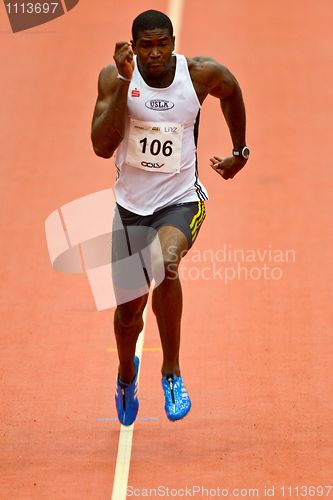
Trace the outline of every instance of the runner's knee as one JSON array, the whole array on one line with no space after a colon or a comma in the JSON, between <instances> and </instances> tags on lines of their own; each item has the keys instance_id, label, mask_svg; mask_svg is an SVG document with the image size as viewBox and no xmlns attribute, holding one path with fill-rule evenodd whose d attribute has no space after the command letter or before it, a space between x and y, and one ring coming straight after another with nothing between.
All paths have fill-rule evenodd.
<instances>
[{"instance_id":1,"label":"runner's knee","mask_svg":"<svg viewBox=\"0 0 333 500\"><path fill-rule=\"evenodd\" d=\"M144 302L140 303L134 303L129 302L117 306L115 313L117 319L121 326L127 328L132 327L142 322L142 316L145 304Z\"/></svg>"},{"instance_id":2,"label":"runner's knee","mask_svg":"<svg viewBox=\"0 0 333 500\"><path fill-rule=\"evenodd\" d=\"M170 279L177 279L178 277L178 271L180 260L171 259L165 258L164 261L164 270L165 278Z\"/></svg>"}]
</instances>

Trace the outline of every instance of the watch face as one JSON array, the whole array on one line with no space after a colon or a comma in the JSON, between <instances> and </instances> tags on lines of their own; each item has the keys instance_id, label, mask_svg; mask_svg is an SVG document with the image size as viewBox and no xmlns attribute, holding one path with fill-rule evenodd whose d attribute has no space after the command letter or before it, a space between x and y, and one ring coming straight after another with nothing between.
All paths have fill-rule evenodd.
<instances>
[{"instance_id":1,"label":"watch face","mask_svg":"<svg viewBox=\"0 0 333 500\"><path fill-rule=\"evenodd\" d=\"M248 147L244 147L242 150L242 154L243 158L248 159L250 152L249 148Z\"/></svg>"}]
</instances>

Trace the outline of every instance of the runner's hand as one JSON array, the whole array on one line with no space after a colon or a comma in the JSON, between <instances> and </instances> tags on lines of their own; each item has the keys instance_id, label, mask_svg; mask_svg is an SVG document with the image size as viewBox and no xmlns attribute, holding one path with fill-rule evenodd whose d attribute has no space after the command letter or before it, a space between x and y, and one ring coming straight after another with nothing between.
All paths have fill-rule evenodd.
<instances>
[{"instance_id":1,"label":"runner's hand","mask_svg":"<svg viewBox=\"0 0 333 500\"><path fill-rule=\"evenodd\" d=\"M114 58L119 74L126 78L131 79L133 74L134 66L133 53L130 42L122 42L117 42L115 46Z\"/></svg>"},{"instance_id":2,"label":"runner's hand","mask_svg":"<svg viewBox=\"0 0 333 500\"><path fill-rule=\"evenodd\" d=\"M243 158L233 157L235 156L224 158L224 159L217 156L212 157L214 158L210 158L210 166L225 179L232 179L245 165L247 160Z\"/></svg>"}]
</instances>

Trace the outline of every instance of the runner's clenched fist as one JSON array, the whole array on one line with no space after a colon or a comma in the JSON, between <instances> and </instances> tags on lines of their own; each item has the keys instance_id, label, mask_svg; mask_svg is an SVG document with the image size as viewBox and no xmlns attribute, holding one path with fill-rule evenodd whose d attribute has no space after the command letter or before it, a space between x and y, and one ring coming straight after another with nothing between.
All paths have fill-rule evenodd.
<instances>
[{"instance_id":1,"label":"runner's clenched fist","mask_svg":"<svg viewBox=\"0 0 333 500\"><path fill-rule=\"evenodd\" d=\"M134 68L133 53L132 48L130 42L123 41L121 42L117 42L115 46L114 58L119 74L126 78L131 79Z\"/></svg>"}]
</instances>

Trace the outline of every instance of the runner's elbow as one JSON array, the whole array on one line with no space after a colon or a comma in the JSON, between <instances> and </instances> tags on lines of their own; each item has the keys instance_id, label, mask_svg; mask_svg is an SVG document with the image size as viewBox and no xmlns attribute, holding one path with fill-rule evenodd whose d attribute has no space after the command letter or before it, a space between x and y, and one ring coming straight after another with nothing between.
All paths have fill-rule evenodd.
<instances>
[{"instance_id":1,"label":"runner's elbow","mask_svg":"<svg viewBox=\"0 0 333 500\"><path fill-rule=\"evenodd\" d=\"M108 140L106 141L97 141L93 136L91 137L92 141L93 148L96 155L103 158L111 158L122 140L122 138L117 135L117 137L113 138L108 138Z\"/></svg>"},{"instance_id":2,"label":"runner's elbow","mask_svg":"<svg viewBox=\"0 0 333 500\"><path fill-rule=\"evenodd\" d=\"M94 151L97 156L102 158L107 159L111 158L114 152L114 151L107 150L102 148L100 148L97 146L93 146Z\"/></svg>"},{"instance_id":3,"label":"runner's elbow","mask_svg":"<svg viewBox=\"0 0 333 500\"><path fill-rule=\"evenodd\" d=\"M92 135L91 137L93 149L96 155L98 156L106 159L111 158L116 148L112 147L109 142L106 144L96 140Z\"/></svg>"}]
</instances>

